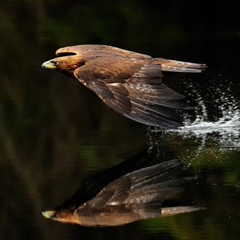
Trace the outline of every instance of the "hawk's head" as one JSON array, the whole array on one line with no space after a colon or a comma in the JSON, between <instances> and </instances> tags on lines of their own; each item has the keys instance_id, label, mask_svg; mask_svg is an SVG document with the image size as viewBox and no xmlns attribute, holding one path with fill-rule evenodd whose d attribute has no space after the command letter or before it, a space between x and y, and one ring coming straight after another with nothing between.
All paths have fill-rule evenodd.
<instances>
[{"instance_id":1,"label":"hawk's head","mask_svg":"<svg viewBox=\"0 0 240 240\"><path fill-rule=\"evenodd\" d=\"M42 64L42 68L50 69L53 70L57 70L66 74L70 76L73 76L73 72L79 67L85 64L85 62L80 52L76 47L64 47L66 48L61 48L56 51L56 55L57 57L45 62Z\"/></svg>"}]
</instances>

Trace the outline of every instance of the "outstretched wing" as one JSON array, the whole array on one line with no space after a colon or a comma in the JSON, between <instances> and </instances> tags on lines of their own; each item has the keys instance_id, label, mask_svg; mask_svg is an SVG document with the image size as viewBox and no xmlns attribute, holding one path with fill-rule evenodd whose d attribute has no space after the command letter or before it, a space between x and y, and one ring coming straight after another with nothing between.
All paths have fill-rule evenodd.
<instances>
[{"instance_id":1,"label":"outstretched wing","mask_svg":"<svg viewBox=\"0 0 240 240\"><path fill-rule=\"evenodd\" d=\"M153 59L139 59L118 57L118 58L109 56L105 57L100 56L88 61L87 60L84 66L77 68L74 73L75 77L81 82L96 93L107 105L117 112L131 119L142 123L148 125L170 128L174 128L181 125L181 120L176 112L178 110L185 110L189 108L183 101L184 97L162 83L162 77L163 77L160 64L152 64Z\"/></svg>"},{"instance_id":2,"label":"outstretched wing","mask_svg":"<svg viewBox=\"0 0 240 240\"><path fill-rule=\"evenodd\" d=\"M182 166L179 159L172 160L134 171L119 178L110 183L99 192L96 196L79 207L76 211L80 216L92 216L97 213L106 214L128 214L130 213L134 216L142 219L151 216L159 217L162 204L165 200L170 198L184 190L182 185L190 180L190 178L184 178L179 176L182 171Z\"/></svg>"}]
</instances>

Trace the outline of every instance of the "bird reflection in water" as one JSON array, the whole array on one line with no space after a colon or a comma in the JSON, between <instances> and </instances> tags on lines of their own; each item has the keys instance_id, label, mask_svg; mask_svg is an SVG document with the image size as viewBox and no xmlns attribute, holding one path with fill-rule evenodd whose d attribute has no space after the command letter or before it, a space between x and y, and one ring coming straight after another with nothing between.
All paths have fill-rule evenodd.
<instances>
[{"instance_id":1,"label":"bird reflection in water","mask_svg":"<svg viewBox=\"0 0 240 240\"><path fill-rule=\"evenodd\" d=\"M68 200L53 210L47 210L42 212L44 217L60 222L77 224L90 227L118 226L144 219L156 218L176 215L182 213L191 212L202 209L202 207L194 206L175 206L167 207L163 205L166 200L173 199L176 195L184 190L184 185L193 178L184 176L183 177L184 167L180 159L175 159L158 163L154 162L158 157L152 158L154 155L146 150L120 164L113 167L97 175L82 185Z\"/></svg>"}]
</instances>

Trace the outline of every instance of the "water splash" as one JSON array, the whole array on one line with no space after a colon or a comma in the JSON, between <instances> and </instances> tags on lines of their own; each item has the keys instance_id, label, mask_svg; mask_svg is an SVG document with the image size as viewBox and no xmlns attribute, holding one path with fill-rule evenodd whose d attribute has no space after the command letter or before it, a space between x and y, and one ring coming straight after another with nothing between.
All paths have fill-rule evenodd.
<instances>
[{"instance_id":1,"label":"water splash","mask_svg":"<svg viewBox=\"0 0 240 240\"><path fill-rule=\"evenodd\" d=\"M207 166L209 168L221 166L231 158L236 152L240 151L240 106L231 89L231 83L227 81L220 83L219 78L217 78L218 82L212 85L210 84L203 90L194 83L194 86L188 84L189 90L187 95L196 101L198 105L196 109L195 115L188 115L184 116L184 122L183 126L177 129L167 130L163 131L158 128L149 127L147 133L147 138L149 146L157 146L161 152L169 153L181 158L185 163L185 165L193 167L196 171L196 173Z\"/></svg>"},{"instance_id":2,"label":"water splash","mask_svg":"<svg viewBox=\"0 0 240 240\"><path fill-rule=\"evenodd\" d=\"M179 128L175 130L170 130L166 132L175 133L182 136L184 139L189 138L195 137L196 139L201 140L201 145L205 146L209 141L223 148L240 148L240 110L239 105L235 98L230 94L230 87L224 92L221 91L220 88L216 88L214 94L215 100L213 99L211 100L211 104L218 107L220 118L215 117L216 121L209 121L209 116L206 105L201 96L197 93L198 106L196 112L196 119L192 123L186 115L184 122L184 126Z\"/></svg>"}]
</instances>

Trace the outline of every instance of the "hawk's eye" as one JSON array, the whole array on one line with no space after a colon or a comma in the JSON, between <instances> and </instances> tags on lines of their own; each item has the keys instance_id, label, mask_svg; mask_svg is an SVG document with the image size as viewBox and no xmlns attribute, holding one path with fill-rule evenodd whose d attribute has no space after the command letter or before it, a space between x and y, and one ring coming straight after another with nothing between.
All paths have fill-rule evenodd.
<instances>
[{"instance_id":1,"label":"hawk's eye","mask_svg":"<svg viewBox=\"0 0 240 240\"><path fill-rule=\"evenodd\" d=\"M57 54L58 57L69 56L77 55L75 54L77 53L69 52L61 52Z\"/></svg>"}]
</instances>

